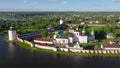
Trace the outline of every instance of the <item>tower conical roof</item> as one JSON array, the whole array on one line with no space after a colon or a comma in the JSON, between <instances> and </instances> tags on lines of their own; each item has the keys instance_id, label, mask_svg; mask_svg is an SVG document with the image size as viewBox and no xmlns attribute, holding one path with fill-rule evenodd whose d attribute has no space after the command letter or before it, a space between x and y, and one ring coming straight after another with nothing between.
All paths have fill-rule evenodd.
<instances>
[{"instance_id":1,"label":"tower conical roof","mask_svg":"<svg viewBox=\"0 0 120 68\"><path fill-rule=\"evenodd\" d=\"M16 29L11 26L9 30L14 30Z\"/></svg>"}]
</instances>

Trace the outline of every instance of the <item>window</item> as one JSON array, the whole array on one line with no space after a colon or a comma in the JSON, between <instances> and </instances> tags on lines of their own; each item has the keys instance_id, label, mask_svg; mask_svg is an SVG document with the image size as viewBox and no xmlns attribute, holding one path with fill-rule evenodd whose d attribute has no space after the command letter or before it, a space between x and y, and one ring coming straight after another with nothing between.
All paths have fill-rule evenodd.
<instances>
[{"instance_id":1,"label":"window","mask_svg":"<svg viewBox=\"0 0 120 68\"><path fill-rule=\"evenodd\" d=\"M66 40L63 40L63 44L65 41Z\"/></svg>"}]
</instances>

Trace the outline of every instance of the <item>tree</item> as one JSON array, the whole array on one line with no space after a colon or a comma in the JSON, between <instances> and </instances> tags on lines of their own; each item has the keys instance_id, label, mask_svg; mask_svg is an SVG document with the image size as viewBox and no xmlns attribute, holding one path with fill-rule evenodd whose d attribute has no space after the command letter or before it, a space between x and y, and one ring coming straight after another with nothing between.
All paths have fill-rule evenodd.
<instances>
[{"instance_id":1,"label":"tree","mask_svg":"<svg viewBox=\"0 0 120 68\"><path fill-rule=\"evenodd\" d=\"M67 31L69 30L65 31L65 33L64 33L66 36L70 35L69 31Z\"/></svg>"},{"instance_id":2,"label":"tree","mask_svg":"<svg viewBox=\"0 0 120 68\"><path fill-rule=\"evenodd\" d=\"M100 50L101 49L99 45L95 45L94 48L94 50Z\"/></svg>"},{"instance_id":3,"label":"tree","mask_svg":"<svg viewBox=\"0 0 120 68\"><path fill-rule=\"evenodd\" d=\"M112 28L109 26L107 26L103 28L104 30L104 32L108 33L112 32Z\"/></svg>"},{"instance_id":4,"label":"tree","mask_svg":"<svg viewBox=\"0 0 120 68\"><path fill-rule=\"evenodd\" d=\"M114 33L114 37L116 37L120 36L120 33L118 29L115 29L113 33Z\"/></svg>"},{"instance_id":5,"label":"tree","mask_svg":"<svg viewBox=\"0 0 120 68\"><path fill-rule=\"evenodd\" d=\"M46 38L48 35L49 34L45 31L44 31L42 32L41 33L41 37Z\"/></svg>"}]
</instances>

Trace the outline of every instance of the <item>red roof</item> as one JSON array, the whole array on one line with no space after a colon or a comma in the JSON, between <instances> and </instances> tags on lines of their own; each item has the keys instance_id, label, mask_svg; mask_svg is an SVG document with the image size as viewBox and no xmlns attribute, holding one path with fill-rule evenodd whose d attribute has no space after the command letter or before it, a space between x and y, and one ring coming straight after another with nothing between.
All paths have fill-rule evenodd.
<instances>
[{"instance_id":1,"label":"red roof","mask_svg":"<svg viewBox=\"0 0 120 68\"><path fill-rule=\"evenodd\" d=\"M46 46L48 45L44 43L40 43L40 45L45 46Z\"/></svg>"},{"instance_id":2,"label":"red roof","mask_svg":"<svg viewBox=\"0 0 120 68\"><path fill-rule=\"evenodd\" d=\"M50 38L36 38L35 40L43 41L47 41L52 42L54 40Z\"/></svg>"},{"instance_id":3,"label":"red roof","mask_svg":"<svg viewBox=\"0 0 120 68\"><path fill-rule=\"evenodd\" d=\"M108 45L104 45L104 47L109 48L120 48L120 45L116 44L106 44Z\"/></svg>"}]
</instances>

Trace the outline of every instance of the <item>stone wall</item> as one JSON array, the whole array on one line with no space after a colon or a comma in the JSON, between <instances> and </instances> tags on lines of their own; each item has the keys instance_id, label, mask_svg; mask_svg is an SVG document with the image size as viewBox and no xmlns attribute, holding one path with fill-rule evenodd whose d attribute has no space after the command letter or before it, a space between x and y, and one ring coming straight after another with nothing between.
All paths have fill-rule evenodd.
<instances>
[{"instance_id":1,"label":"stone wall","mask_svg":"<svg viewBox=\"0 0 120 68\"><path fill-rule=\"evenodd\" d=\"M25 40L22 39L17 36L17 41L26 43L30 45L32 47L34 47L34 44L32 42Z\"/></svg>"},{"instance_id":2,"label":"stone wall","mask_svg":"<svg viewBox=\"0 0 120 68\"><path fill-rule=\"evenodd\" d=\"M69 49L70 52L77 52L82 53L95 54L120 54L120 50L85 50L73 49Z\"/></svg>"},{"instance_id":3,"label":"stone wall","mask_svg":"<svg viewBox=\"0 0 120 68\"><path fill-rule=\"evenodd\" d=\"M76 48L77 49L73 48L57 48L59 49L52 47L48 46L44 46L36 44L33 44L32 42L25 40L20 39L22 38L17 37L17 41L26 43L31 45L32 48L33 46L39 48L51 50L55 51L60 50L58 51L71 52L75 52L82 53L95 54L120 54L120 49L116 50L83 50Z\"/></svg>"},{"instance_id":4,"label":"stone wall","mask_svg":"<svg viewBox=\"0 0 120 68\"><path fill-rule=\"evenodd\" d=\"M34 47L34 44L32 42L25 40L24 39L24 43L26 43L30 45L32 46L30 47Z\"/></svg>"},{"instance_id":5,"label":"stone wall","mask_svg":"<svg viewBox=\"0 0 120 68\"><path fill-rule=\"evenodd\" d=\"M53 50L54 50L54 47L47 46L43 46L38 44L35 44L35 47L44 49Z\"/></svg>"},{"instance_id":6,"label":"stone wall","mask_svg":"<svg viewBox=\"0 0 120 68\"><path fill-rule=\"evenodd\" d=\"M17 36L17 41L22 42L23 42L25 41Z\"/></svg>"}]
</instances>

